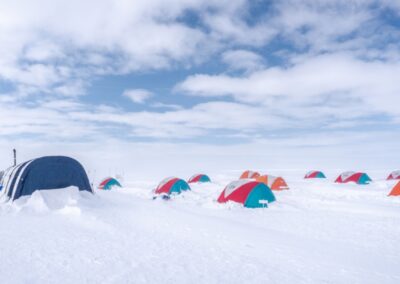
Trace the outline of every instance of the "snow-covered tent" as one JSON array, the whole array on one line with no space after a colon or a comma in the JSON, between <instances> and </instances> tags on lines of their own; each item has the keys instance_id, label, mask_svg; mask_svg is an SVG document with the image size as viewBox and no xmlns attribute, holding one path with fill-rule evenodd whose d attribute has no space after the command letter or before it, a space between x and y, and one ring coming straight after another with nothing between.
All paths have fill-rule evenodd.
<instances>
[{"instance_id":1,"label":"snow-covered tent","mask_svg":"<svg viewBox=\"0 0 400 284\"><path fill-rule=\"evenodd\" d=\"M311 171L307 173L304 178L306 179L319 178L326 178L325 174L323 172L319 171Z\"/></svg>"},{"instance_id":2,"label":"snow-covered tent","mask_svg":"<svg viewBox=\"0 0 400 284\"><path fill-rule=\"evenodd\" d=\"M230 183L226 187L222 192L218 198L217 202L221 203L225 203L231 201L243 204L245 208L246 207L252 208L267 207L267 204L272 202L276 200L274 195L269 187L265 184L261 182L245 180L239 180Z\"/></svg>"},{"instance_id":3,"label":"snow-covered tent","mask_svg":"<svg viewBox=\"0 0 400 284\"><path fill-rule=\"evenodd\" d=\"M187 182L181 179L174 177L169 177L160 182L160 183L156 189L155 188L155 193L158 194L168 194L166 195L175 194L180 194L182 191L191 190L191 189Z\"/></svg>"},{"instance_id":4,"label":"snow-covered tent","mask_svg":"<svg viewBox=\"0 0 400 284\"><path fill-rule=\"evenodd\" d=\"M102 190L110 190L114 187L121 187L121 185L117 179L110 177L109 177L105 179L99 184L98 188Z\"/></svg>"},{"instance_id":5,"label":"snow-covered tent","mask_svg":"<svg viewBox=\"0 0 400 284\"><path fill-rule=\"evenodd\" d=\"M358 184L367 184L371 182L372 181L370 177L365 173L359 172L354 172L348 171L350 172L345 172L340 175L335 181L337 183L343 183L354 182Z\"/></svg>"},{"instance_id":6,"label":"snow-covered tent","mask_svg":"<svg viewBox=\"0 0 400 284\"><path fill-rule=\"evenodd\" d=\"M387 178L387 180L396 180L400 179L400 170L396 170L398 171L393 171Z\"/></svg>"},{"instance_id":7,"label":"snow-covered tent","mask_svg":"<svg viewBox=\"0 0 400 284\"><path fill-rule=\"evenodd\" d=\"M247 170L241 174L240 179L254 179L260 176L260 174L258 172L254 171Z\"/></svg>"},{"instance_id":8,"label":"snow-covered tent","mask_svg":"<svg viewBox=\"0 0 400 284\"><path fill-rule=\"evenodd\" d=\"M282 190L289 189L289 188L286 182L282 177L278 177L270 175L261 175L261 176L256 178L256 181L265 183L271 190Z\"/></svg>"},{"instance_id":9,"label":"snow-covered tent","mask_svg":"<svg viewBox=\"0 0 400 284\"><path fill-rule=\"evenodd\" d=\"M200 183L211 182L210 178L208 178L210 177L204 174L196 174L192 176L188 181L188 183Z\"/></svg>"},{"instance_id":10,"label":"snow-covered tent","mask_svg":"<svg viewBox=\"0 0 400 284\"><path fill-rule=\"evenodd\" d=\"M84 169L80 163L74 159L62 156L47 156L27 161L5 171L3 178L1 182L3 187L2 196L10 200L15 200L22 196L30 195L37 190L50 190L64 188L71 186L75 186L81 191L86 191L93 192L86 173Z\"/></svg>"},{"instance_id":11,"label":"snow-covered tent","mask_svg":"<svg viewBox=\"0 0 400 284\"><path fill-rule=\"evenodd\" d=\"M394 187L389 194L389 196L400 196L400 180Z\"/></svg>"}]
</instances>

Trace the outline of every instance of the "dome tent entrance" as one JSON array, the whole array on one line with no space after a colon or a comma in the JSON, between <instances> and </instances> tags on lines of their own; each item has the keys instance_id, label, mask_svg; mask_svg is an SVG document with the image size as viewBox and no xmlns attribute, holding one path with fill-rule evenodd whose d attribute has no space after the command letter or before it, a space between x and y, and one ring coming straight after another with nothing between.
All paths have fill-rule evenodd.
<instances>
[{"instance_id":1,"label":"dome tent entrance","mask_svg":"<svg viewBox=\"0 0 400 284\"><path fill-rule=\"evenodd\" d=\"M47 156L28 161L14 167L8 169L5 173L2 180L3 191L2 192L3 196L12 201L17 199L22 196L30 195L37 190L50 190L64 188L71 186L75 186L81 191L88 191L93 193L86 172L80 163L74 159L62 156Z\"/></svg>"}]
</instances>

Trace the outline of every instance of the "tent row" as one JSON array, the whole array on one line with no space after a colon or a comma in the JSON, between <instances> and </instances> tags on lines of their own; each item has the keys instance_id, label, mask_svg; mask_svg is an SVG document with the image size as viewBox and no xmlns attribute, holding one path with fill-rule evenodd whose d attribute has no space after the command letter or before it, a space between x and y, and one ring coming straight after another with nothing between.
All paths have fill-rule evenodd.
<instances>
[{"instance_id":1,"label":"tent row","mask_svg":"<svg viewBox=\"0 0 400 284\"><path fill-rule=\"evenodd\" d=\"M274 202L276 199L272 191L265 183L246 179L239 179L241 180L234 181L228 184L223 190L217 200L218 203L226 203L230 201L242 204L245 207L251 208L268 207L268 203ZM183 192L192 190L190 186L185 180L175 177L169 177L160 182L154 192L156 196L160 196L164 199L169 199L171 195L177 195Z\"/></svg>"},{"instance_id":2,"label":"tent row","mask_svg":"<svg viewBox=\"0 0 400 284\"><path fill-rule=\"evenodd\" d=\"M344 183L353 182L357 184L367 184L371 182L372 181L370 177L365 173L359 172L346 172L339 175L335 181L337 183ZM389 194L389 196L400 196L400 172L399 170L391 172L386 179L387 180L399 180L399 181L393 188ZM306 174L304 178L306 179L319 178L326 178L326 176L320 171L311 171Z\"/></svg>"},{"instance_id":3,"label":"tent row","mask_svg":"<svg viewBox=\"0 0 400 284\"><path fill-rule=\"evenodd\" d=\"M262 175L256 171L247 170L241 174L240 179L252 179L266 183L272 190L288 189L286 181L281 177L277 177L269 175ZM353 182L357 184L367 184L373 181L366 173L360 172L346 171L348 172L344 172L337 177L335 181L337 183L346 183ZM307 173L304 177L304 179L325 179L326 175L321 171L315 171L315 170ZM400 171L393 171L387 178L387 180L391 180L400 179Z\"/></svg>"},{"instance_id":4,"label":"tent row","mask_svg":"<svg viewBox=\"0 0 400 284\"><path fill-rule=\"evenodd\" d=\"M372 181L370 177L365 173L359 172L348 171L341 174L334 182L341 183L354 182L360 184L366 184ZM304 177L305 179L322 178L326 178L325 174L323 172L319 171L309 171ZM386 180L400 180L400 170L397 170L390 173Z\"/></svg>"},{"instance_id":5,"label":"tent row","mask_svg":"<svg viewBox=\"0 0 400 284\"><path fill-rule=\"evenodd\" d=\"M75 186L81 191L94 193L85 170L79 162L72 158L61 156L49 156L30 160L10 168L3 172L0 172L0 198L13 201L20 197L30 195L37 190L50 190ZM237 202L242 204L246 207L254 208L259 207L267 207L268 204L276 200L273 191L277 191L289 189L288 185L282 177L278 177L253 171L245 171L240 175L239 180L233 181L227 185L221 193L217 200L220 203L225 203L229 201ZM165 195L180 194L181 192L191 190L189 183L199 183L210 182L211 180L206 174L195 174L186 181L185 180L173 177L163 180L154 191L156 195ZM338 177L335 182L341 183L352 182L363 184L369 183L371 180L366 173L346 172ZM115 187L121 187L120 182L116 178L108 177L101 182L98 188L101 190L109 190ZM304 178L326 178L322 172L314 171L308 173ZM390 195L400 195L400 181L391 191ZM400 171L394 171L387 179L400 179Z\"/></svg>"},{"instance_id":6,"label":"tent row","mask_svg":"<svg viewBox=\"0 0 400 284\"><path fill-rule=\"evenodd\" d=\"M188 185L191 183L202 183L211 182L211 180L207 175L203 174L195 174L186 182L185 180L175 177L169 177L160 182L158 186L155 190L156 195L157 194L178 194L182 192L183 191L191 190L190 186Z\"/></svg>"},{"instance_id":7,"label":"tent row","mask_svg":"<svg viewBox=\"0 0 400 284\"><path fill-rule=\"evenodd\" d=\"M77 161L69 157L61 156L48 156L30 160L15 166L11 167L0 173L0 195L3 200L9 200L14 201L20 197L30 195L37 190L50 190L64 188L71 186L75 186L81 191L87 191L93 193L93 190L83 166ZM109 177L100 182L98 189L109 190L116 186L121 187L121 184L114 178Z\"/></svg>"},{"instance_id":8,"label":"tent row","mask_svg":"<svg viewBox=\"0 0 400 284\"><path fill-rule=\"evenodd\" d=\"M266 174L262 175L259 172L247 170L242 173L239 179L253 179L257 181L265 183L268 186L273 190L280 190L289 189L289 188L286 182L282 177L278 177L271 175ZM366 173L349 171L343 173L336 178L335 183L346 183L353 182L357 184L369 184L372 180ZM119 181L114 178L109 177L103 180L100 184L98 188L106 190L110 189L115 186L121 187ZM205 174L195 174L188 179L187 183L201 183L212 182L209 176ZM309 171L304 177L304 179L316 179L320 178L325 179L326 175L321 171ZM387 178L387 180L400 180L400 171L393 171Z\"/></svg>"},{"instance_id":9,"label":"tent row","mask_svg":"<svg viewBox=\"0 0 400 284\"><path fill-rule=\"evenodd\" d=\"M269 203L276 201L275 195L272 190L279 190L288 189L286 182L280 177L276 177L268 175L261 175L256 172L247 171L242 174L238 180L230 182L222 191L217 200L218 203L222 203L233 202L241 204L245 207L252 208L268 207ZM175 177L169 177L160 182L154 191L156 197L160 196L164 199L169 199L171 195L176 195L191 190L189 183L194 182L208 182L210 181L209 177L203 179L199 178L206 175L196 175L191 177L188 182L182 179Z\"/></svg>"},{"instance_id":10,"label":"tent row","mask_svg":"<svg viewBox=\"0 0 400 284\"><path fill-rule=\"evenodd\" d=\"M160 184L158 191L158 193L168 193L166 194L179 193L185 190L190 190L189 183L201 183L212 182L208 175L202 174L195 174L189 178L187 182L179 178L171 177L164 179ZM101 190L109 190L116 186L117 187L121 187L121 184L114 178L110 177L103 180L100 184L98 188Z\"/></svg>"},{"instance_id":11,"label":"tent row","mask_svg":"<svg viewBox=\"0 0 400 284\"><path fill-rule=\"evenodd\" d=\"M30 195L37 190L50 190L64 188L71 186L75 186L81 191L87 191L93 193L93 190L83 166L77 161L69 157L59 156L48 156L27 161L16 166L11 167L4 171L0 171L0 195L3 200L9 200L14 201L20 197ZM181 191L190 189L188 183L202 183L211 181L207 175L201 174L195 174L187 182L179 179L168 179L163 182L159 190L160 193L165 192L169 194L174 193L180 193ZM111 177L107 177L100 182L98 189L103 190L109 190L115 187L121 187L121 183L115 178Z\"/></svg>"},{"instance_id":12,"label":"tent row","mask_svg":"<svg viewBox=\"0 0 400 284\"><path fill-rule=\"evenodd\" d=\"M271 190L284 190L289 189L289 188L285 180L281 177L265 174L263 175L258 172L254 171L246 170L240 175L239 179L252 179L263 183L268 186Z\"/></svg>"},{"instance_id":13,"label":"tent row","mask_svg":"<svg viewBox=\"0 0 400 284\"><path fill-rule=\"evenodd\" d=\"M266 175L261 175L260 173L253 171L244 171L238 181L233 181L227 185L221 193L217 200L220 203L225 203L231 201L243 204L244 207L254 208L261 207L267 207L268 203L274 202L276 199L273 193L274 190L278 190L289 189L289 188L283 178ZM182 179L171 177L162 181L154 191L155 195L169 196L173 194L179 194L182 192L191 190L191 189L188 183ZM340 183L354 182L360 184L366 184L372 180L364 173L345 172L338 177L335 182ZM400 180L389 195L395 196L400 195ZM307 178L326 178L317 173L309 173Z\"/></svg>"},{"instance_id":14,"label":"tent row","mask_svg":"<svg viewBox=\"0 0 400 284\"><path fill-rule=\"evenodd\" d=\"M346 183L353 182L357 184L367 184L371 182L372 181L371 179L366 173L360 172L346 171L348 172L344 172L341 174L336 178L335 183ZM324 173L320 171L310 171L305 175L304 179L325 179L326 177Z\"/></svg>"}]
</instances>

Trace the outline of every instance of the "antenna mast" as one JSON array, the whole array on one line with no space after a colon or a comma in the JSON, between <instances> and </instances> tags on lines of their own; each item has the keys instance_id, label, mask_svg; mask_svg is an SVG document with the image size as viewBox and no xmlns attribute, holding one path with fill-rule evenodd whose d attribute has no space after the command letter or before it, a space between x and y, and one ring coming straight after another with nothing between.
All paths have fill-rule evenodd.
<instances>
[{"instance_id":1,"label":"antenna mast","mask_svg":"<svg viewBox=\"0 0 400 284\"><path fill-rule=\"evenodd\" d=\"M13 149L14 165L15 167L16 165L16 149Z\"/></svg>"}]
</instances>

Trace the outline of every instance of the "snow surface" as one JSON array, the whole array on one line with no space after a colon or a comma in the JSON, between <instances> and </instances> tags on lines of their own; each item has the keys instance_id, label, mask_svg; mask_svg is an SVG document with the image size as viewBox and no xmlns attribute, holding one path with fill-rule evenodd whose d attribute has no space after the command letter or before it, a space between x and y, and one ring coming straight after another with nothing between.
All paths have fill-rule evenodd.
<instances>
[{"instance_id":1,"label":"snow surface","mask_svg":"<svg viewBox=\"0 0 400 284\"><path fill-rule=\"evenodd\" d=\"M278 200L265 209L247 209L235 204L217 204L216 200L225 186L239 176L239 172L210 175L213 183L191 184L192 190L170 200L152 200L152 191L160 181L127 181L124 188L116 188L110 191L96 191L95 195L80 193L74 187L52 191L38 191L11 204L7 203L0 206L0 273L2 283L353 283L400 283L400 198L386 196L396 181L378 180L369 185L334 184L335 175L330 175L328 180L302 180L305 171L279 171L268 173L280 175L287 179L290 190L275 193ZM383 178L385 174L375 173Z\"/></svg>"}]
</instances>

